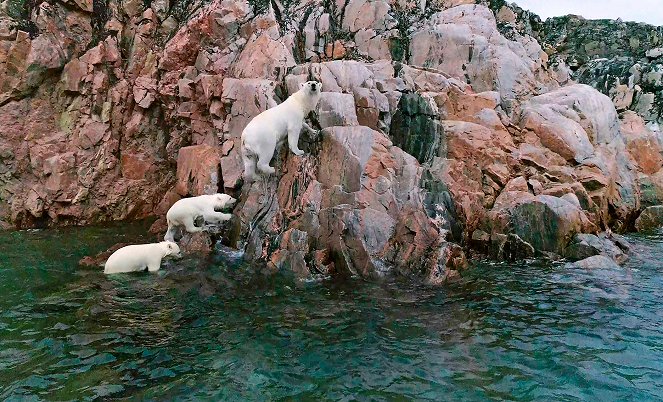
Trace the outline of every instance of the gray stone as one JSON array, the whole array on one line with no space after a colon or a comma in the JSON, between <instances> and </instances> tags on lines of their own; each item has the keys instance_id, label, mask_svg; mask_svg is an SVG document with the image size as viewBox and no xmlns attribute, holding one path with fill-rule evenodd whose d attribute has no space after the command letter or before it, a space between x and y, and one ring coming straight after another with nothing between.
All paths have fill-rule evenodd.
<instances>
[{"instance_id":1,"label":"gray stone","mask_svg":"<svg viewBox=\"0 0 663 402\"><path fill-rule=\"evenodd\" d=\"M659 58L659 57L663 56L663 47L659 47L657 48L651 49L646 52L646 57L653 59Z\"/></svg>"},{"instance_id":2,"label":"gray stone","mask_svg":"<svg viewBox=\"0 0 663 402\"><path fill-rule=\"evenodd\" d=\"M357 118L354 99L353 95L333 92L322 92L318 107L318 119L322 128L337 126L355 126L359 125Z\"/></svg>"},{"instance_id":3,"label":"gray stone","mask_svg":"<svg viewBox=\"0 0 663 402\"><path fill-rule=\"evenodd\" d=\"M577 234L569 246L564 251L564 256L573 260L581 260L598 255L603 255L608 257L619 263L622 263L626 261L627 257L619 247L604 235L601 237L591 234Z\"/></svg>"}]
</instances>

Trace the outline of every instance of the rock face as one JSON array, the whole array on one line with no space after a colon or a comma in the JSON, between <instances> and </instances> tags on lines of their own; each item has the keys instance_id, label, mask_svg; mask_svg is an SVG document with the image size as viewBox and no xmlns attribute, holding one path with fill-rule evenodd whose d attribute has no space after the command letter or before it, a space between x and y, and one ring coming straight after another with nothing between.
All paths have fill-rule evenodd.
<instances>
[{"instance_id":1,"label":"rock face","mask_svg":"<svg viewBox=\"0 0 663 402\"><path fill-rule=\"evenodd\" d=\"M332 3L314 0L299 4L221 0L172 4L109 0L106 5L86 2L26 2L22 9L10 8L0 22L0 226L11 227L74 225L163 215L178 198L225 191L240 199L230 228L219 232L224 242L245 250L247 256L302 276L323 275L375 277L391 272L415 276L437 285L455 277L467 263L466 252L474 247L500 258L584 256L596 253L623 258L596 233L605 229L630 230L643 208L663 204L662 139L656 125L660 120L660 30L651 27L630 36L641 45L625 50L629 76L613 89L614 77L626 75L618 61L602 67L592 57L613 57L613 46L569 52L567 47L590 26L604 33L622 28L569 19L563 25L572 35L554 36L551 29L563 22L541 22L538 17L500 1L439 1L424 5L388 0ZM281 149L275 156L276 175L244 185L239 141L243 128L256 114L279 103L310 78L322 82L324 92L318 109L307 118L320 134L300 138L301 158ZM187 250L208 250L216 237L184 238ZM159 219L151 229L159 234L165 223Z\"/></svg>"},{"instance_id":2,"label":"rock face","mask_svg":"<svg viewBox=\"0 0 663 402\"><path fill-rule=\"evenodd\" d=\"M395 146L384 134L363 126L336 126L322 130L319 151L301 158L282 152L280 156L282 164L277 177L253 183L241 197L246 201L238 207L237 236L232 240L241 241L244 233L248 233L246 251L250 257L272 256L268 259L275 268L288 267L300 274L321 273L327 275L356 275L367 277L384 274L392 267L404 274L423 274L432 281L464 267L465 263L462 253L448 253L453 246L446 243L443 229L427 215L422 203L423 191L418 185L423 169L414 158Z\"/></svg>"},{"instance_id":3,"label":"rock face","mask_svg":"<svg viewBox=\"0 0 663 402\"><path fill-rule=\"evenodd\" d=\"M565 200L554 196L546 195L534 196L528 192L516 191L504 191L497 200L493 209L489 215L492 234L514 234L519 241L526 243L535 251L562 254L564 248L575 234L593 230L592 226L581 209ZM501 243L503 239L496 235L495 242ZM499 248L504 246L500 243Z\"/></svg>"}]
</instances>

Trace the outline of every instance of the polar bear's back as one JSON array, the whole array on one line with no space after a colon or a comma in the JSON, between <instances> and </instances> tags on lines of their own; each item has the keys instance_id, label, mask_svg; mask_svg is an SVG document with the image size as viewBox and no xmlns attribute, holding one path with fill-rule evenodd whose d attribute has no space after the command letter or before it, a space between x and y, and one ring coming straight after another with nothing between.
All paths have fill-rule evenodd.
<instances>
[{"instance_id":1,"label":"polar bear's back","mask_svg":"<svg viewBox=\"0 0 663 402\"><path fill-rule=\"evenodd\" d=\"M304 112L301 106L293 99L289 98L280 104L262 112L253 118L247 125L242 133L242 138L246 140L256 139L265 135L273 135L277 141L284 138L290 125L300 125L304 118Z\"/></svg>"},{"instance_id":2,"label":"polar bear's back","mask_svg":"<svg viewBox=\"0 0 663 402\"><path fill-rule=\"evenodd\" d=\"M213 205L213 200L210 199L211 195L203 195L201 196L184 198L174 203L168 211L166 215L167 219L173 221L178 220L182 217L202 213L209 205Z\"/></svg>"},{"instance_id":3,"label":"polar bear's back","mask_svg":"<svg viewBox=\"0 0 663 402\"><path fill-rule=\"evenodd\" d=\"M149 262L155 259L160 259L163 253L158 242L153 244L129 245L116 250L108 259L105 264L104 269L105 274L140 271L146 269Z\"/></svg>"}]
</instances>

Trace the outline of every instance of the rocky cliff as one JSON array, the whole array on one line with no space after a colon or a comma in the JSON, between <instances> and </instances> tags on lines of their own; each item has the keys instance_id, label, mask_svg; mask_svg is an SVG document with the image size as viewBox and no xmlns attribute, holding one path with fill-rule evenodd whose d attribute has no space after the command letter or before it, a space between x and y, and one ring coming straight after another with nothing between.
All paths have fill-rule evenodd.
<instances>
[{"instance_id":1,"label":"rocky cliff","mask_svg":"<svg viewBox=\"0 0 663 402\"><path fill-rule=\"evenodd\" d=\"M663 159L657 123L660 119L659 28L641 26L648 33L597 47L585 38L603 30L619 29L621 22L590 24L573 17L542 23L536 16L498 1L443 0L416 2L396 0L300 1L188 1L84 0L39 2L7 0L0 6L0 223L9 228L77 224L160 216L180 197L223 191L241 199L225 241L275 269L288 269L300 274L379 276L388 271L421 277L440 284L464 267L468 250L481 250L501 259L546 255L579 259L600 253L622 259L624 246L617 236L598 232L631 230L642 209L660 204L663 196ZM305 155L299 158L283 149L275 158L276 176L247 185L242 183L238 141L243 128L253 116L288 97L302 81L320 80L324 92L317 112L308 117L320 134L299 140ZM625 75L617 57L641 60L639 74L615 85L613 77Z\"/></svg>"}]
</instances>

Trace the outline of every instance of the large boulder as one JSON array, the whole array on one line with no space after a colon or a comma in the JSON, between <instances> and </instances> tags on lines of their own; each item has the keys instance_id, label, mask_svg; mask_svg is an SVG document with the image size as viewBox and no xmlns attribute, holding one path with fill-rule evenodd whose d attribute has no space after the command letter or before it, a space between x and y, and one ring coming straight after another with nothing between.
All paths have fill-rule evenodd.
<instances>
[{"instance_id":1,"label":"large boulder","mask_svg":"<svg viewBox=\"0 0 663 402\"><path fill-rule=\"evenodd\" d=\"M461 121L442 120L441 124L444 134L444 140L440 148L444 154L433 159L428 168L428 187L447 189L453 200L454 208L463 222L465 238L469 237L495 201L496 197L512 177L514 160L510 152L515 148L510 136L501 131L488 128L479 124Z\"/></svg>"},{"instance_id":2,"label":"large boulder","mask_svg":"<svg viewBox=\"0 0 663 402\"><path fill-rule=\"evenodd\" d=\"M418 93L415 92L403 95L400 99L397 110L391 121L390 136L396 145L417 158L420 163L430 162L432 158L445 151L440 149L442 145L443 130L440 124L436 105Z\"/></svg>"},{"instance_id":3,"label":"large boulder","mask_svg":"<svg viewBox=\"0 0 663 402\"><path fill-rule=\"evenodd\" d=\"M639 190L641 195L641 206L645 208L648 207L663 204L663 169L650 176L641 173L638 177Z\"/></svg>"},{"instance_id":4,"label":"large boulder","mask_svg":"<svg viewBox=\"0 0 663 402\"><path fill-rule=\"evenodd\" d=\"M624 113L621 120L621 130L624 135L628 152L640 171L647 175L651 175L660 171L663 167L663 151L660 140L660 133L656 133L650 130L645 124L643 119L635 113L630 111Z\"/></svg>"},{"instance_id":5,"label":"large boulder","mask_svg":"<svg viewBox=\"0 0 663 402\"><path fill-rule=\"evenodd\" d=\"M658 205L646 208L639 216L635 222L635 228L639 231L647 231L657 229L663 226L663 205Z\"/></svg>"},{"instance_id":6,"label":"large boulder","mask_svg":"<svg viewBox=\"0 0 663 402\"><path fill-rule=\"evenodd\" d=\"M322 92L318 106L318 119L322 128L337 126L350 126L359 124L357 118L354 99L351 94L347 94L332 92Z\"/></svg>"},{"instance_id":7,"label":"large boulder","mask_svg":"<svg viewBox=\"0 0 663 402\"><path fill-rule=\"evenodd\" d=\"M498 198L493 208L489 213L489 226L493 234L516 234L519 239L528 244L538 253L551 253L562 255L565 249L576 234L594 230L593 226L587 218L584 212L575 205L558 197L543 195L535 196L525 191L505 191ZM505 240L496 236L498 243Z\"/></svg>"},{"instance_id":8,"label":"large boulder","mask_svg":"<svg viewBox=\"0 0 663 402\"><path fill-rule=\"evenodd\" d=\"M177 181L175 189L178 194L183 197L217 193L222 186L220 174L221 160L220 162L221 153L219 148L207 145L197 145L181 148L179 151L177 163Z\"/></svg>"},{"instance_id":9,"label":"large boulder","mask_svg":"<svg viewBox=\"0 0 663 402\"><path fill-rule=\"evenodd\" d=\"M620 136L620 128L617 113L610 99L596 90L586 85L578 84L564 87L551 92L531 98L522 108L520 123L521 128L533 132L538 136L542 144L569 161L581 162L594 154L594 145L608 144Z\"/></svg>"}]
</instances>

